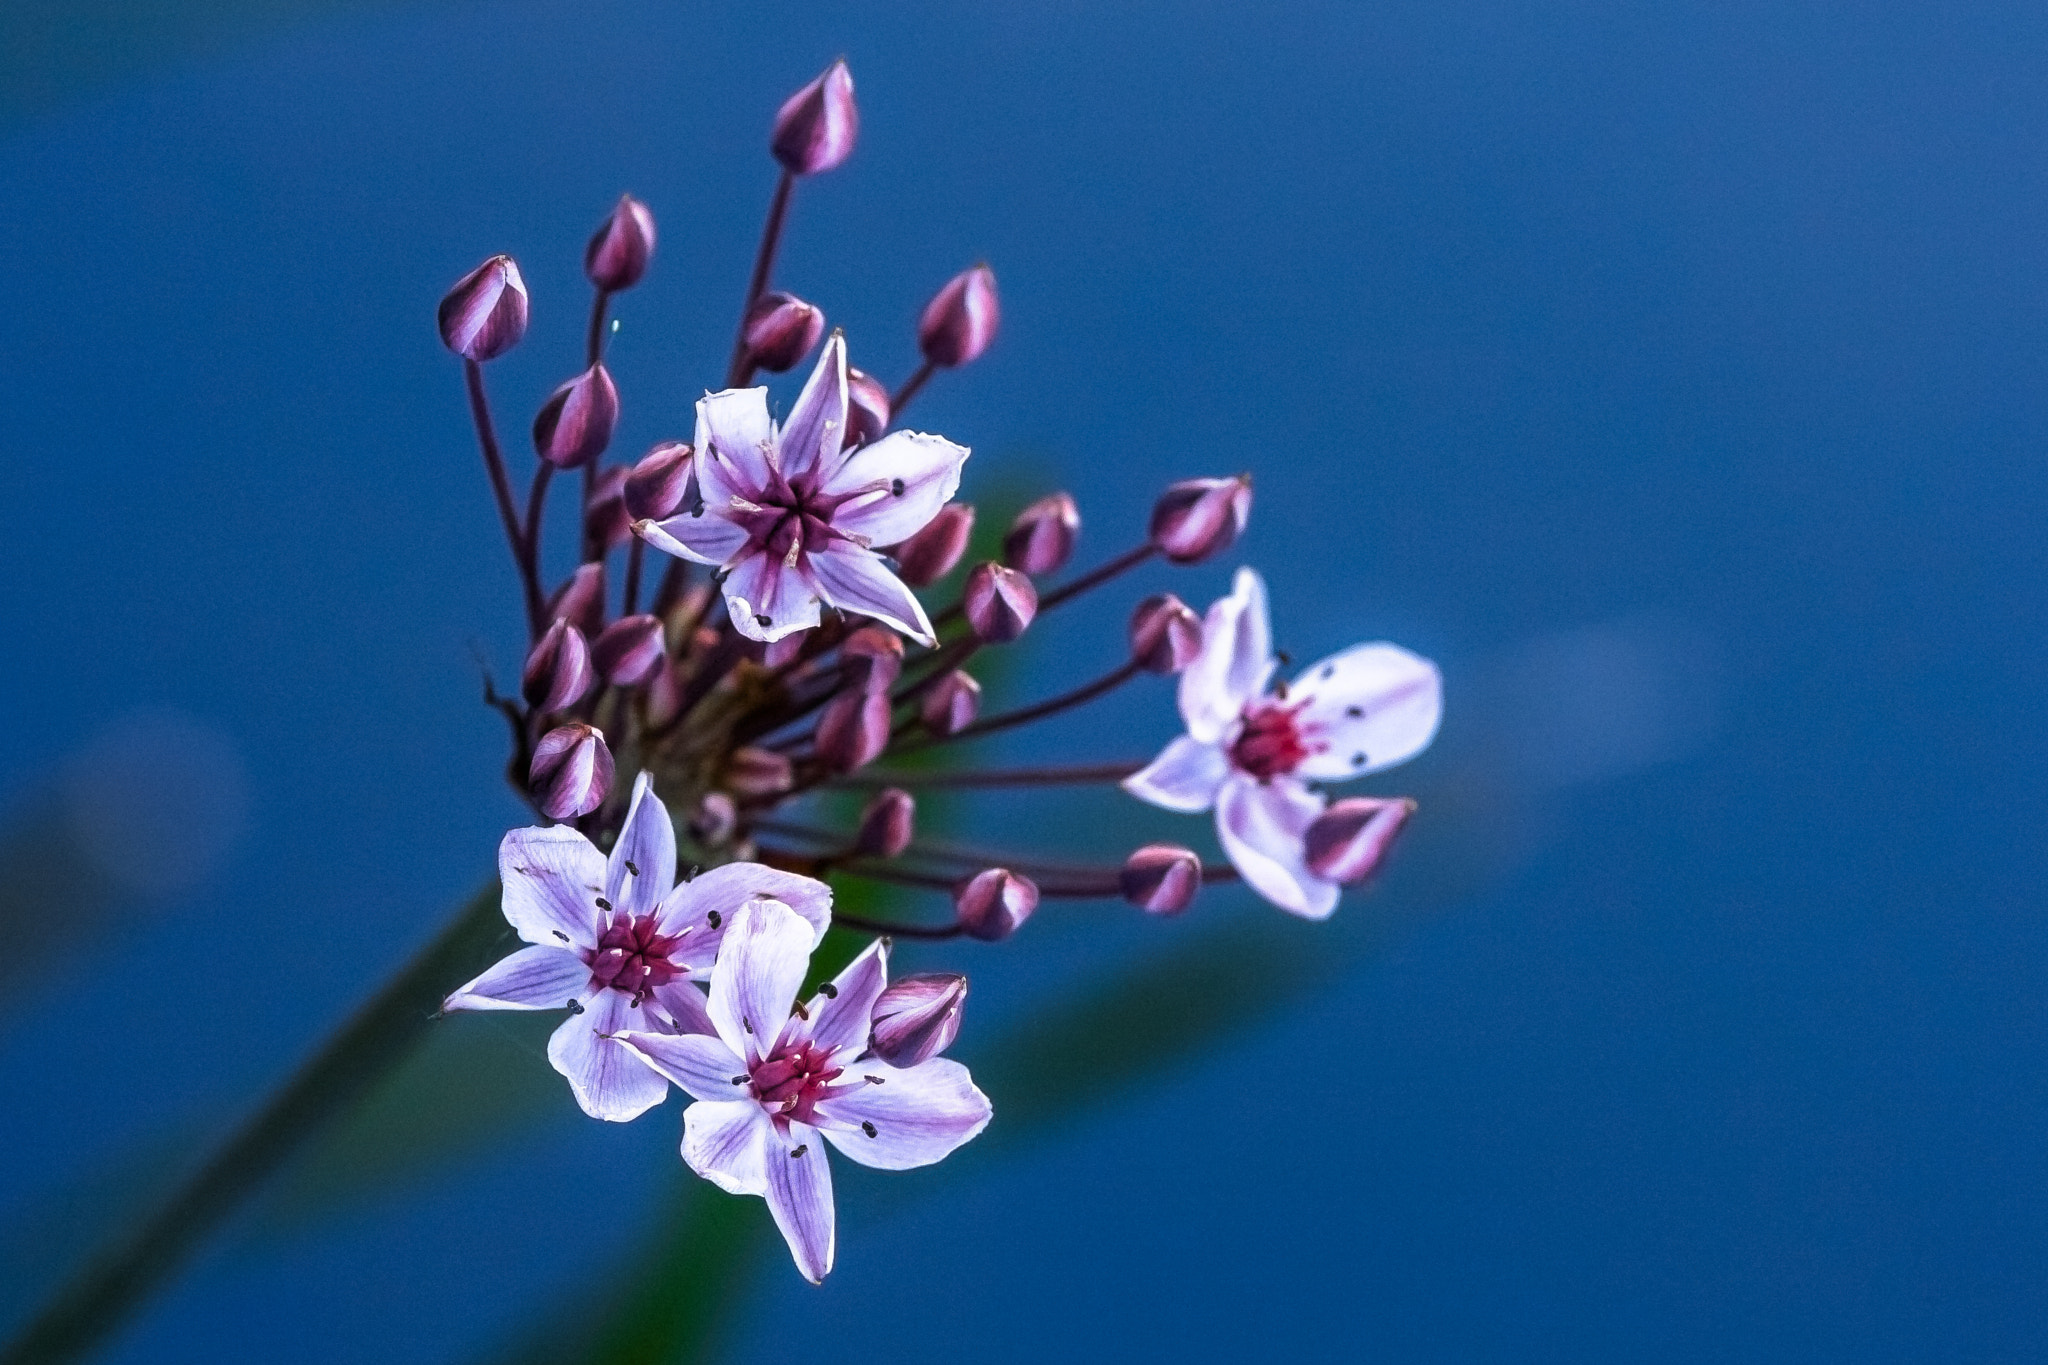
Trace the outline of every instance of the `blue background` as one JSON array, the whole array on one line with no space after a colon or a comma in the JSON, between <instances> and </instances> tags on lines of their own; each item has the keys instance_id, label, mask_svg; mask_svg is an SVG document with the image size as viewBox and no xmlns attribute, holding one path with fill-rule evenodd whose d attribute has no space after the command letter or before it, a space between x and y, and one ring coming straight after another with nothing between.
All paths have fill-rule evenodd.
<instances>
[{"instance_id":1,"label":"blue background","mask_svg":"<svg viewBox=\"0 0 2048 1365\"><path fill-rule=\"evenodd\" d=\"M1393 3L846 6L339 4L130 16L121 6L16 11L0 117L0 430L7 725L0 732L12 914L0 1033L0 1310L14 1316L163 1170L272 1082L477 884L518 805L500 784L502 724L476 703L476 657L517 670L517 601L432 305L482 255L512 251L532 285L534 331L490 376L508 441L581 352L581 244L622 188L646 198L662 225L654 272L619 304L620 454L687 432L689 402L718 375L767 193L766 123L782 96L843 52L858 80L863 136L846 168L801 187L779 282L818 301L879 375L908 372L915 310L954 270L986 256L1004 290L997 347L920 398L916 423L974 446L966 494L993 500L1067 486L1085 513L1084 562L1123 548L1167 479L1253 468L1258 500L1242 554L1270 579L1281 644L1299 660L1382 636L1438 659L1450 698L1439 745L1372 788L1423 799L1397 868L1325 927L1294 925L1237 891L1160 924L1115 905L1047 909L1011 944L924 954L976 976L962 1057L992 1084L996 1127L936 1172L841 1171L840 1268L818 1291L757 1243L723 1303L717 1349L738 1360L812 1350L839 1360L1092 1359L2028 1359L2048 1353L2042 750L2048 22L2037 5ZM516 1025L468 1020L548 1101L425 1158L250 1213L119 1341L114 1360L483 1361L544 1323L577 1331L671 1215L677 1102L623 1128L583 1120ZM1326 968L1233 995L1194 980L1162 1019L1026 1059L1048 1094L1013 1109L995 1083L1038 1021L1178 949L1226 931ZM1116 660L1123 592L1036 629L991 692L1041 696ZM1155 682L994 755L1145 757L1177 727ZM1098 793L1031 804L1030 841L1102 852L1206 829ZM1224 589L1229 562L1142 578L1202 603ZM958 818L1018 842L1016 808L977 802Z\"/></svg>"}]
</instances>

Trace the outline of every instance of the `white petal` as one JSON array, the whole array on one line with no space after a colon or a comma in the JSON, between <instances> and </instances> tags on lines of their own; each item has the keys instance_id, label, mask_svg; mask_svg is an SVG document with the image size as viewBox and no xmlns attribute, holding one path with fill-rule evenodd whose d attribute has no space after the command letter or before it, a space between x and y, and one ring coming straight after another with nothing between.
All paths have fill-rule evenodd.
<instances>
[{"instance_id":1,"label":"white petal","mask_svg":"<svg viewBox=\"0 0 2048 1365\"><path fill-rule=\"evenodd\" d=\"M836 330L829 338L812 373L783 424L777 441L784 475L792 482L836 461L843 443L848 406L845 345L843 335Z\"/></svg>"},{"instance_id":2,"label":"white petal","mask_svg":"<svg viewBox=\"0 0 2048 1365\"><path fill-rule=\"evenodd\" d=\"M775 440L765 386L742 390L727 390L705 396L696 403L696 468L700 493L711 508L724 508L734 495L752 500L771 482L768 454Z\"/></svg>"},{"instance_id":3,"label":"white petal","mask_svg":"<svg viewBox=\"0 0 2048 1365\"><path fill-rule=\"evenodd\" d=\"M676 844L674 828L664 804L653 794L651 776L643 771L636 779L629 810L607 864L607 894L616 914L639 916L653 913L674 884L676 869Z\"/></svg>"},{"instance_id":4,"label":"white petal","mask_svg":"<svg viewBox=\"0 0 2048 1365\"><path fill-rule=\"evenodd\" d=\"M816 1045L834 1053L846 1048L856 1052L866 1048L872 1009L887 982L887 949L883 940L876 940L832 980L833 994L820 993L811 1003L811 1038Z\"/></svg>"},{"instance_id":5,"label":"white petal","mask_svg":"<svg viewBox=\"0 0 2048 1365\"><path fill-rule=\"evenodd\" d=\"M781 1034L806 973L814 937L811 925L787 906L772 900L751 900L739 906L728 923L713 974L709 1009L712 1018L727 1045L751 1062L767 1054Z\"/></svg>"},{"instance_id":6,"label":"white petal","mask_svg":"<svg viewBox=\"0 0 2048 1365\"><path fill-rule=\"evenodd\" d=\"M581 998L592 987L589 967L578 954L557 946L534 945L517 950L450 995L441 1007L447 1011L560 1009Z\"/></svg>"},{"instance_id":7,"label":"white petal","mask_svg":"<svg viewBox=\"0 0 2048 1365\"><path fill-rule=\"evenodd\" d=\"M816 627L820 619L821 592L817 582L803 562L791 567L784 559L750 551L733 564L724 585L729 616L740 635L769 644L790 634Z\"/></svg>"},{"instance_id":8,"label":"white petal","mask_svg":"<svg viewBox=\"0 0 2048 1365\"><path fill-rule=\"evenodd\" d=\"M831 547L807 557L825 601L845 611L870 616L929 646L936 643L932 627L924 608L912 591L872 552L848 542L835 542Z\"/></svg>"},{"instance_id":9,"label":"white petal","mask_svg":"<svg viewBox=\"0 0 2048 1365\"><path fill-rule=\"evenodd\" d=\"M1238 569L1232 594L1213 603L1205 619L1203 648L1194 661L1182 672L1178 694L1179 706L1191 736L1216 742L1239 716L1245 704L1262 691L1274 667L1265 587L1259 575L1248 567Z\"/></svg>"},{"instance_id":10,"label":"white petal","mask_svg":"<svg viewBox=\"0 0 2048 1365\"><path fill-rule=\"evenodd\" d=\"M784 1235L800 1272L813 1283L821 1283L833 1266L836 1233L833 1194L825 1144L817 1130L801 1122L778 1126L767 1141L764 1159L767 1181L767 1199L778 1227Z\"/></svg>"},{"instance_id":11,"label":"white petal","mask_svg":"<svg viewBox=\"0 0 2048 1365\"><path fill-rule=\"evenodd\" d=\"M1229 859L1252 888L1271 903L1301 917L1318 920L1329 917L1338 902L1339 887L1316 876L1306 865L1303 838L1307 828L1322 810L1324 801L1292 778L1280 777L1263 784L1238 774L1224 783L1217 800L1216 821L1219 838Z\"/></svg>"},{"instance_id":12,"label":"white petal","mask_svg":"<svg viewBox=\"0 0 2048 1365\"><path fill-rule=\"evenodd\" d=\"M735 862L710 869L671 890L657 912L657 927L662 934L684 936L670 959L696 973L707 974L716 961L718 947L738 908L752 900L773 899L792 909L813 928L812 948L821 940L830 924L832 892L822 881L755 863ZM712 927L708 916L716 911L720 924Z\"/></svg>"},{"instance_id":13,"label":"white petal","mask_svg":"<svg viewBox=\"0 0 2048 1365\"><path fill-rule=\"evenodd\" d=\"M831 523L841 532L864 537L874 545L896 545L928 524L958 489L962 466L971 451L942 437L914 432L894 432L852 453L821 490L834 496L860 492L837 509ZM900 479L903 492L894 491Z\"/></svg>"},{"instance_id":14,"label":"white petal","mask_svg":"<svg viewBox=\"0 0 2048 1365\"><path fill-rule=\"evenodd\" d=\"M700 1034L675 1035L653 1032L629 1031L618 1036L620 1043L671 1082L683 1088L696 1099L720 1102L751 1097L744 1063L717 1037Z\"/></svg>"},{"instance_id":15,"label":"white petal","mask_svg":"<svg viewBox=\"0 0 2048 1365\"><path fill-rule=\"evenodd\" d=\"M1425 749L1436 734L1442 711L1441 674L1432 662L1390 643L1376 642L1356 646L1323 660L1304 672L1291 689L1290 700L1307 700L1298 717L1312 755L1296 770L1302 777L1335 781L1374 772L1402 763Z\"/></svg>"},{"instance_id":16,"label":"white petal","mask_svg":"<svg viewBox=\"0 0 2048 1365\"><path fill-rule=\"evenodd\" d=\"M766 1196L767 1182L763 1164L766 1148L773 1134L771 1121L758 1103L749 1101L697 1102L685 1111L681 1155L691 1170L731 1194Z\"/></svg>"},{"instance_id":17,"label":"white petal","mask_svg":"<svg viewBox=\"0 0 2048 1365\"><path fill-rule=\"evenodd\" d=\"M653 547L673 556L720 568L746 548L748 532L706 504L693 512L680 513L663 521L641 524L640 535Z\"/></svg>"},{"instance_id":18,"label":"white petal","mask_svg":"<svg viewBox=\"0 0 2048 1365\"><path fill-rule=\"evenodd\" d=\"M567 826L515 828L503 838L498 855L505 917L527 942L546 946L587 948L596 946L599 914L595 899L604 894L605 866L603 855L580 833Z\"/></svg>"},{"instance_id":19,"label":"white petal","mask_svg":"<svg viewBox=\"0 0 2048 1365\"><path fill-rule=\"evenodd\" d=\"M1232 772L1226 753L1220 745L1202 742L1190 736L1180 736L1169 743L1150 765L1123 780L1122 787L1137 798L1164 809L1196 813L1210 808L1223 781Z\"/></svg>"},{"instance_id":20,"label":"white petal","mask_svg":"<svg viewBox=\"0 0 2048 1365\"><path fill-rule=\"evenodd\" d=\"M848 1069L846 1079L876 1076L882 1081L819 1104L819 1114L834 1121L826 1135L843 1154L870 1167L895 1170L928 1165L941 1159L985 1129L992 1112L988 1098L974 1086L966 1068L949 1058L933 1058L904 1071L871 1060ZM876 1131L871 1138L861 1123L871 1123Z\"/></svg>"},{"instance_id":21,"label":"white petal","mask_svg":"<svg viewBox=\"0 0 2048 1365\"><path fill-rule=\"evenodd\" d=\"M610 1035L644 1026L644 1014L621 992L607 988L596 993L583 1013L569 1018L551 1036L547 1050L550 1063L567 1078L580 1105L591 1117L618 1122L631 1120L663 1100L669 1083Z\"/></svg>"}]
</instances>

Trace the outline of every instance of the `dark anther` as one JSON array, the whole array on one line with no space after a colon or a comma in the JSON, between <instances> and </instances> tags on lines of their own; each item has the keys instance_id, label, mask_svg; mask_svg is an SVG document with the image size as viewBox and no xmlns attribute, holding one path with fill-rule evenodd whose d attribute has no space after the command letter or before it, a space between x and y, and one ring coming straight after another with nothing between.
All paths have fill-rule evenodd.
<instances>
[{"instance_id":1,"label":"dark anther","mask_svg":"<svg viewBox=\"0 0 2048 1365\"><path fill-rule=\"evenodd\" d=\"M749 1082L751 1076L744 1074L730 1077L730 1083L736 1085L741 1085Z\"/></svg>"},{"instance_id":2,"label":"dark anther","mask_svg":"<svg viewBox=\"0 0 2048 1365\"><path fill-rule=\"evenodd\" d=\"M830 983L822 983L818 988L818 993L823 995L829 999L836 999L838 992L836 986Z\"/></svg>"},{"instance_id":3,"label":"dark anther","mask_svg":"<svg viewBox=\"0 0 2048 1365\"><path fill-rule=\"evenodd\" d=\"M907 489L904 480L900 478L892 479L891 488L891 492L893 496L902 497Z\"/></svg>"},{"instance_id":4,"label":"dark anther","mask_svg":"<svg viewBox=\"0 0 2048 1365\"><path fill-rule=\"evenodd\" d=\"M757 625L766 628L772 626L773 622L771 616L767 614L757 613L755 617Z\"/></svg>"},{"instance_id":5,"label":"dark anther","mask_svg":"<svg viewBox=\"0 0 2048 1365\"><path fill-rule=\"evenodd\" d=\"M1327 680L1334 675L1334 665L1326 665L1320 675L1323 680Z\"/></svg>"},{"instance_id":6,"label":"dark anther","mask_svg":"<svg viewBox=\"0 0 2048 1365\"><path fill-rule=\"evenodd\" d=\"M862 1129L867 1136L871 1138L876 1137L878 1131L875 1125L870 1121L863 1121L861 1125Z\"/></svg>"},{"instance_id":7,"label":"dark anther","mask_svg":"<svg viewBox=\"0 0 2048 1365\"><path fill-rule=\"evenodd\" d=\"M707 912L706 918L711 928L716 929L720 928L722 924L722 917L718 911L714 910Z\"/></svg>"},{"instance_id":8,"label":"dark anther","mask_svg":"<svg viewBox=\"0 0 2048 1365\"><path fill-rule=\"evenodd\" d=\"M1289 667L1292 663L1291 655L1287 651L1281 650L1276 650L1273 655L1283 667Z\"/></svg>"},{"instance_id":9,"label":"dark anther","mask_svg":"<svg viewBox=\"0 0 2048 1365\"><path fill-rule=\"evenodd\" d=\"M751 1025L751 1021L743 1016L743 1030L750 1035L754 1032Z\"/></svg>"},{"instance_id":10,"label":"dark anther","mask_svg":"<svg viewBox=\"0 0 2048 1365\"><path fill-rule=\"evenodd\" d=\"M595 897L595 905L602 910L609 912L614 908L611 902L606 898L602 896Z\"/></svg>"},{"instance_id":11,"label":"dark anther","mask_svg":"<svg viewBox=\"0 0 2048 1365\"><path fill-rule=\"evenodd\" d=\"M885 1078L870 1074L865 1074L864 1079L866 1082L879 1085L884 1083Z\"/></svg>"},{"instance_id":12,"label":"dark anther","mask_svg":"<svg viewBox=\"0 0 2048 1365\"><path fill-rule=\"evenodd\" d=\"M808 1021L810 1017L806 1008L800 1000L792 1003L792 1007L791 1011L792 1015Z\"/></svg>"},{"instance_id":13,"label":"dark anther","mask_svg":"<svg viewBox=\"0 0 2048 1365\"><path fill-rule=\"evenodd\" d=\"M1352 755L1351 760L1353 766L1364 766L1367 760L1367 756L1361 752L1357 752Z\"/></svg>"},{"instance_id":14,"label":"dark anther","mask_svg":"<svg viewBox=\"0 0 2048 1365\"><path fill-rule=\"evenodd\" d=\"M1363 708L1355 705L1346 707L1346 715L1353 718L1359 718L1363 716Z\"/></svg>"},{"instance_id":15,"label":"dark anther","mask_svg":"<svg viewBox=\"0 0 2048 1365\"><path fill-rule=\"evenodd\" d=\"M630 874L636 877L640 876L640 871L632 860L626 860L624 865Z\"/></svg>"},{"instance_id":16,"label":"dark anther","mask_svg":"<svg viewBox=\"0 0 2048 1365\"><path fill-rule=\"evenodd\" d=\"M553 930L553 935L566 944L571 941L568 935L562 931L558 930Z\"/></svg>"},{"instance_id":17,"label":"dark anther","mask_svg":"<svg viewBox=\"0 0 2048 1365\"><path fill-rule=\"evenodd\" d=\"M808 1143L797 1146L799 1147L791 1150L790 1155L793 1158L800 1158L804 1156L808 1149Z\"/></svg>"},{"instance_id":18,"label":"dark anther","mask_svg":"<svg viewBox=\"0 0 2048 1365\"><path fill-rule=\"evenodd\" d=\"M566 1002L566 1006L573 1016L580 1015L585 1012L585 1008L578 1000L571 998Z\"/></svg>"},{"instance_id":19,"label":"dark anther","mask_svg":"<svg viewBox=\"0 0 2048 1365\"><path fill-rule=\"evenodd\" d=\"M683 878L685 882L693 880L697 876L701 870L701 865L692 863Z\"/></svg>"},{"instance_id":20,"label":"dark anther","mask_svg":"<svg viewBox=\"0 0 2048 1365\"><path fill-rule=\"evenodd\" d=\"M1288 700L1288 683L1284 680L1276 680L1274 684L1274 690L1277 697L1282 701Z\"/></svg>"}]
</instances>

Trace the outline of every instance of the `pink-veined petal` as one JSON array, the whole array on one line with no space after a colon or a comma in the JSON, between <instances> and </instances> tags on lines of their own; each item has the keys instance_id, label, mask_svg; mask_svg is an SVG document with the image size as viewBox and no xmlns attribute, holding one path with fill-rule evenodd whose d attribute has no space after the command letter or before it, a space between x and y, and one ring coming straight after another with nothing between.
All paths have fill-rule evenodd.
<instances>
[{"instance_id":1,"label":"pink-veined petal","mask_svg":"<svg viewBox=\"0 0 2048 1365\"><path fill-rule=\"evenodd\" d=\"M671 1034L631 1031L618 1035L618 1041L650 1067L697 1099L721 1102L751 1097L745 1065L720 1038L699 1034Z\"/></svg>"},{"instance_id":2,"label":"pink-veined petal","mask_svg":"<svg viewBox=\"0 0 2048 1365\"><path fill-rule=\"evenodd\" d=\"M578 954L558 946L537 945L520 948L447 997L442 1007L444 1011L561 1009L585 995L592 985L589 967Z\"/></svg>"},{"instance_id":3,"label":"pink-veined petal","mask_svg":"<svg viewBox=\"0 0 2048 1365\"><path fill-rule=\"evenodd\" d=\"M1296 771L1306 779L1337 780L1364 775L1405 762L1426 748L1436 733L1442 710L1442 681L1437 667L1430 661L1389 643L1377 642L1355 646L1321 661L1304 672L1290 691L1290 701L1307 701L1298 716L1312 752Z\"/></svg>"},{"instance_id":4,"label":"pink-veined petal","mask_svg":"<svg viewBox=\"0 0 2048 1365\"><path fill-rule=\"evenodd\" d=\"M1220 745L1185 735L1172 740L1150 765L1123 780L1122 787L1135 797L1161 808L1192 813L1207 810L1215 802L1217 791L1232 770L1227 755Z\"/></svg>"},{"instance_id":5,"label":"pink-veined petal","mask_svg":"<svg viewBox=\"0 0 2048 1365\"><path fill-rule=\"evenodd\" d=\"M673 556L721 568L746 548L749 535L745 528L726 518L707 504L660 521L645 523L640 532L644 540L655 548Z\"/></svg>"},{"instance_id":6,"label":"pink-veined petal","mask_svg":"<svg viewBox=\"0 0 2048 1365\"><path fill-rule=\"evenodd\" d=\"M664 935L680 935L682 940L671 954L671 960L699 975L708 975L715 963L720 944L736 910L753 900L775 900L792 909L813 928L812 948L821 940L830 924L832 894L829 886L819 880L750 862L734 862L704 871L689 881L676 885L657 910L656 928ZM709 922L714 911L720 919L716 927Z\"/></svg>"},{"instance_id":7,"label":"pink-veined petal","mask_svg":"<svg viewBox=\"0 0 2048 1365\"><path fill-rule=\"evenodd\" d=\"M685 1111L681 1155L690 1169L729 1193L762 1196L768 1194L764 1163L767 1146L774 1136L772 1122L759 1104L750 1099L742 1101L696 1102Z\"/></svg>"},{"instance_id":8,"label":"pink-veined petal","mask_svg":"<svg viewBox=\"0 0 2048 1365\"><path fill-rule=\"evenodd\" d=\"M1246 882L1265 899L1292 914L1315 920L1327 918L1336 907L1340 887L1317 876L1307 866L1303 840L1307 828L1323 810L1323 800L1291 777L1279 777L1262 784L1247 776L1235 775L1225 782L1217 798L1216 827L1225 852Z\"/></svg>"},{"instance_id":9,"label":"pink-veined petal","mask_svg":"<svg viewBox=\"0 0 2048 1365\"><path fill-rule=\"evenodd\" d=\"M676 979L652 988L653 1003L667 1019L669 1031L677 1033L698 1033L716 1036L717 1029L709 1014L707 993L686 979Z\"/></svg>"},{"instance_id":10,"label":"pink-veined petal","mask_svg":"<svg viewBox=\"0 0 2048 1365\"><path fill-rule=\"evenodd\" d=\"M549 1039L548 1056L553 1067L567 1078L580 1105L592 1117L617 1122L629 1121L662 1101L667 1092L667 1081L610 1035L644 1026L645 1012L630 1005L630 998L621 992L607 989L598 991L583 1012L566 1020Z\"/></svg>"},{"instance_id":11,"label":"pink-veined petal","mask_svg":"<svg viewBox=\"0 0 2048 1365\"><path fill-rule=\"evenodd\" d=\"M935 1163L980 1133L990 1120L992 1109L988 1098L973 1084L966 1067L948 1058L932 1058L904 1071L883 1065L876 1058L849 1068L846 1079L877 1077L881 1083L871 1083L819 1104L819 1114L832 1121L826 1136L843 1154L867 1166L898 1171ZM873 1125L872 1137L862 1124Z\"/></svg>"},{"instance_id":12,"label":"pink-veined petal","mask_svg":"<svg viewBox=\"0 0 2048 1365\"><path fill-rule=\"evenodd\" d=\"M873 552L843 540L807 557L826 602L845 611L870 616L929 646L936 642L929 618L916 596Z\"/></svg>"},{"instance_id":13,"label":"pink-veined petal","mask_svg":"<svg viewBox=\"0 0 2048 1365\"><path fill-rule=\"evenodd\" d=\"M972 452L942 437L918 432L894 432L849 454L821 490L828 495L855 495L837 509L832 518L833 526L844 533L866 538L871 545L893 545L909 538L931 521L959 488L962 465Z\"/></svg>"},{"instance_id":14,"label":"pink-veined petal","mask_svg":"<svg viewBox=\"0 0 2048 1365\"><path fill-rule=\"evenodd\" d=\"M872 1008L887 983L887 949L884 940L876 940L832 980L833 994L820 993L810 1004L812 1041L819 1047L835 1053L842 1050L861 1051L867 1046Z\"/></svg>"},{"instance_id":15,"label":"pink-veined petal","mask_svg":"<svg viewBox=\"0 0 2048 1365\"><path fill-rule=\"evenodd\" d=\"M501 842L499 857L504 916L526 941L543 946L591 948L596 944L599 914L595 899L604 894L605 866L603 855L580 833L569 826L512 829Z\"/></svg>"},{"instance_id":16,"label":"pink-veined petal","mask_svg":"<svg viewBox=\"0 0 2048 1365\"><path fill-rule=\"evenodd\" d=\"M740 390L726 390L704 396L696 404L696 470L701 497L714 510L723 510L734 496L754 501L771 479L768 455L775 441L765 386Z\"/></svg>"},{"instance_id":17,"label":"pink-veined petal","mask_svg":"<svg viewBox=\"0 0 2048 1365\"><path fill-rule=\"evenodd\" d=\"M820 620L821 588L802 559L795 565L762 552L748 552L732 565L724 585L729 617L741 635L768 644L794 633L816 627Z\"/></svg>"},{"instance_id":18,"label":"pink-veined petal","mask_svg":"<svg viewBox=\"0 0 2048 1365\"><path fill-rule=\"evenodd\" d=\"M1203 646L1195 660L1182 672L1178 693L1180 709L1192 737L1217 742L1250 700L1262 691L1274 667L1265 585L1259 575L1248 567L1237 570L1232 593L1211 605L1205 619Z\"/></svg>"},{"instance_id":19,"label":"pink-veined petal","mask_svg":"<svg viewBox=\"0 0 2048 1365\"><path fill-rule=\"evenodd\" d=\"M629 810L607 864L607 894L616 914L636 916L652 914L673 886L676 869L676 844L674 828L664 804L653 793L651 776L643 771L636 779Z\"/></svg>"},{"instance_id":20,"label":"pink-veined petal","mask_svg":"<svg viewBox=\"0 0 2048 1365\"><path fill-rule=\"evenodd\" d=\"M835 330L827 341L815 369L788 414L777 439L784 477L794 482L837 459L843 440L847 417L847 383L844 335Z\"/></svg>"},{"instance_id":21,"label":"pink-veined petal","mask_svg":"<svg viewBox=\"0 0 2048 1365\"><path fill-rule=\"evenodd\" d=\"M836 1233L832 1185L824 1140L816 1129L799 1122L778 1123L766 1144L767 1199L776 1223L786 1239L799 1271L814 1284L821 1282L833 1265Z\"/></svg>"},{"instance_id":22,"label":"pink-veined petal","mask_svg":"<svg viewBox=\"0 0 2048 1365\"><path fill-rule=\"evenodd\" d=\"M751 1064L770 1051L781 1034L806 973L814 940L813 927L789 907L772 900L751 900L740 905L727 925L712 979L709 1010L721 1038Z\"/></svg>"}]
</instances>

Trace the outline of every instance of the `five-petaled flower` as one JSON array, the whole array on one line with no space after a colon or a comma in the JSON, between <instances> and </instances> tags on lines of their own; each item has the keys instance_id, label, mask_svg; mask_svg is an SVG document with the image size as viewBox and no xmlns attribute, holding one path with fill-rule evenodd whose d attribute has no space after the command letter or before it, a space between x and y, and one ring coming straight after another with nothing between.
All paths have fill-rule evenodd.
<instances>
[{"instance_id":1,"label":"five-petaled flower","mask_svg":"<svg viewBox=\"0 0 2048 1365\"><path fill-rule=\"evenodd\" d=\"M835 1243L834 1202L824 1142L871 1168L901 1170L935 1163L978 1134L990 1120L992 1106L959 1063L935 1056L904 1069L885 1064L869 1050L871 1011L886 985L887 942L877 940L807 1004L796 1002L814 944L810 926L793 911L770 899L742 906L727 931L712 979L709 1010L717 1036L625 1033L620 1040L699 1101L686 1110L681 1154L693 1170L729 1192L764 1196L801 1272L815 1284L832 1269Z\"/></svg>"},{"instance_id":2,"label":"five-petaled flower","mask_svg":"<svg viewBox=\"0 0 2048 1365\"><path fill-rule=\"evenodd\" d=\"M1412 758L1432 741L1441 715L1441 678L1433 663L1385 641L1356 645L1314 664L1289 685L1266 691L1278 662L1272 655L1265 586L1253 569L1239 568L1231 595L1213 603L1206 617L1202 651L1182 674L1177 701L1188 732L1170 743L1149 766L1124 781L1125 789L1151 804L1188 813L1215 808L1218 836L1230 860L1253 889L1283 910L1315 920L1329 916L1338 901L1339 884L1317 875L1308 865L1303 837L1326 803L1304 780L1338 781L1379 771Z\"/></svg>"},{"instance_id":3,"label":"five-petaled flower","mask_svg":"<svg viewBox=\"0 0 2048 1365\"><path fill-rule=\"evenodd\" d=\"M499 853L504 915L528 946L513 953L446 998L444 1010L533 1010L568 1007L572 1012L549 1039L548 1056L587 1113L604 1120L629 1121L664 1099L668 1085L611 1037L625 1029L710 1033L716 1028L697 980L709 974L737 912L761 896L786 905L813 942L822 937L830 918L831 890L817 880L751 863L729 863L677 885L675 834L668 813L642 772L616 845L608 858L577 830L563 825L515 829L504 838Z\"/></svg>"},{"instance_id":4,"label":"five-petaled flower","mask_svg":"<svg viewBox=\"0 0 2048 1365\"><path fill-rule=\"evenodd\" d=\"M766 388L732 389L707 395L696 404L696 475L702 501L665 520L635 524L645 541L672 555L722 568L730 621L743 636L768 643L819 624L822 604L873 618L929 644L935 642L930 622L917 598L871 547L901 543L929 523L956 491L968 450L939 436L896 431L871 444L843 450L848 414L846 350L843 337L835 331L788 417L779 429L770 418Z\"/></svg>"}]
</instances>

